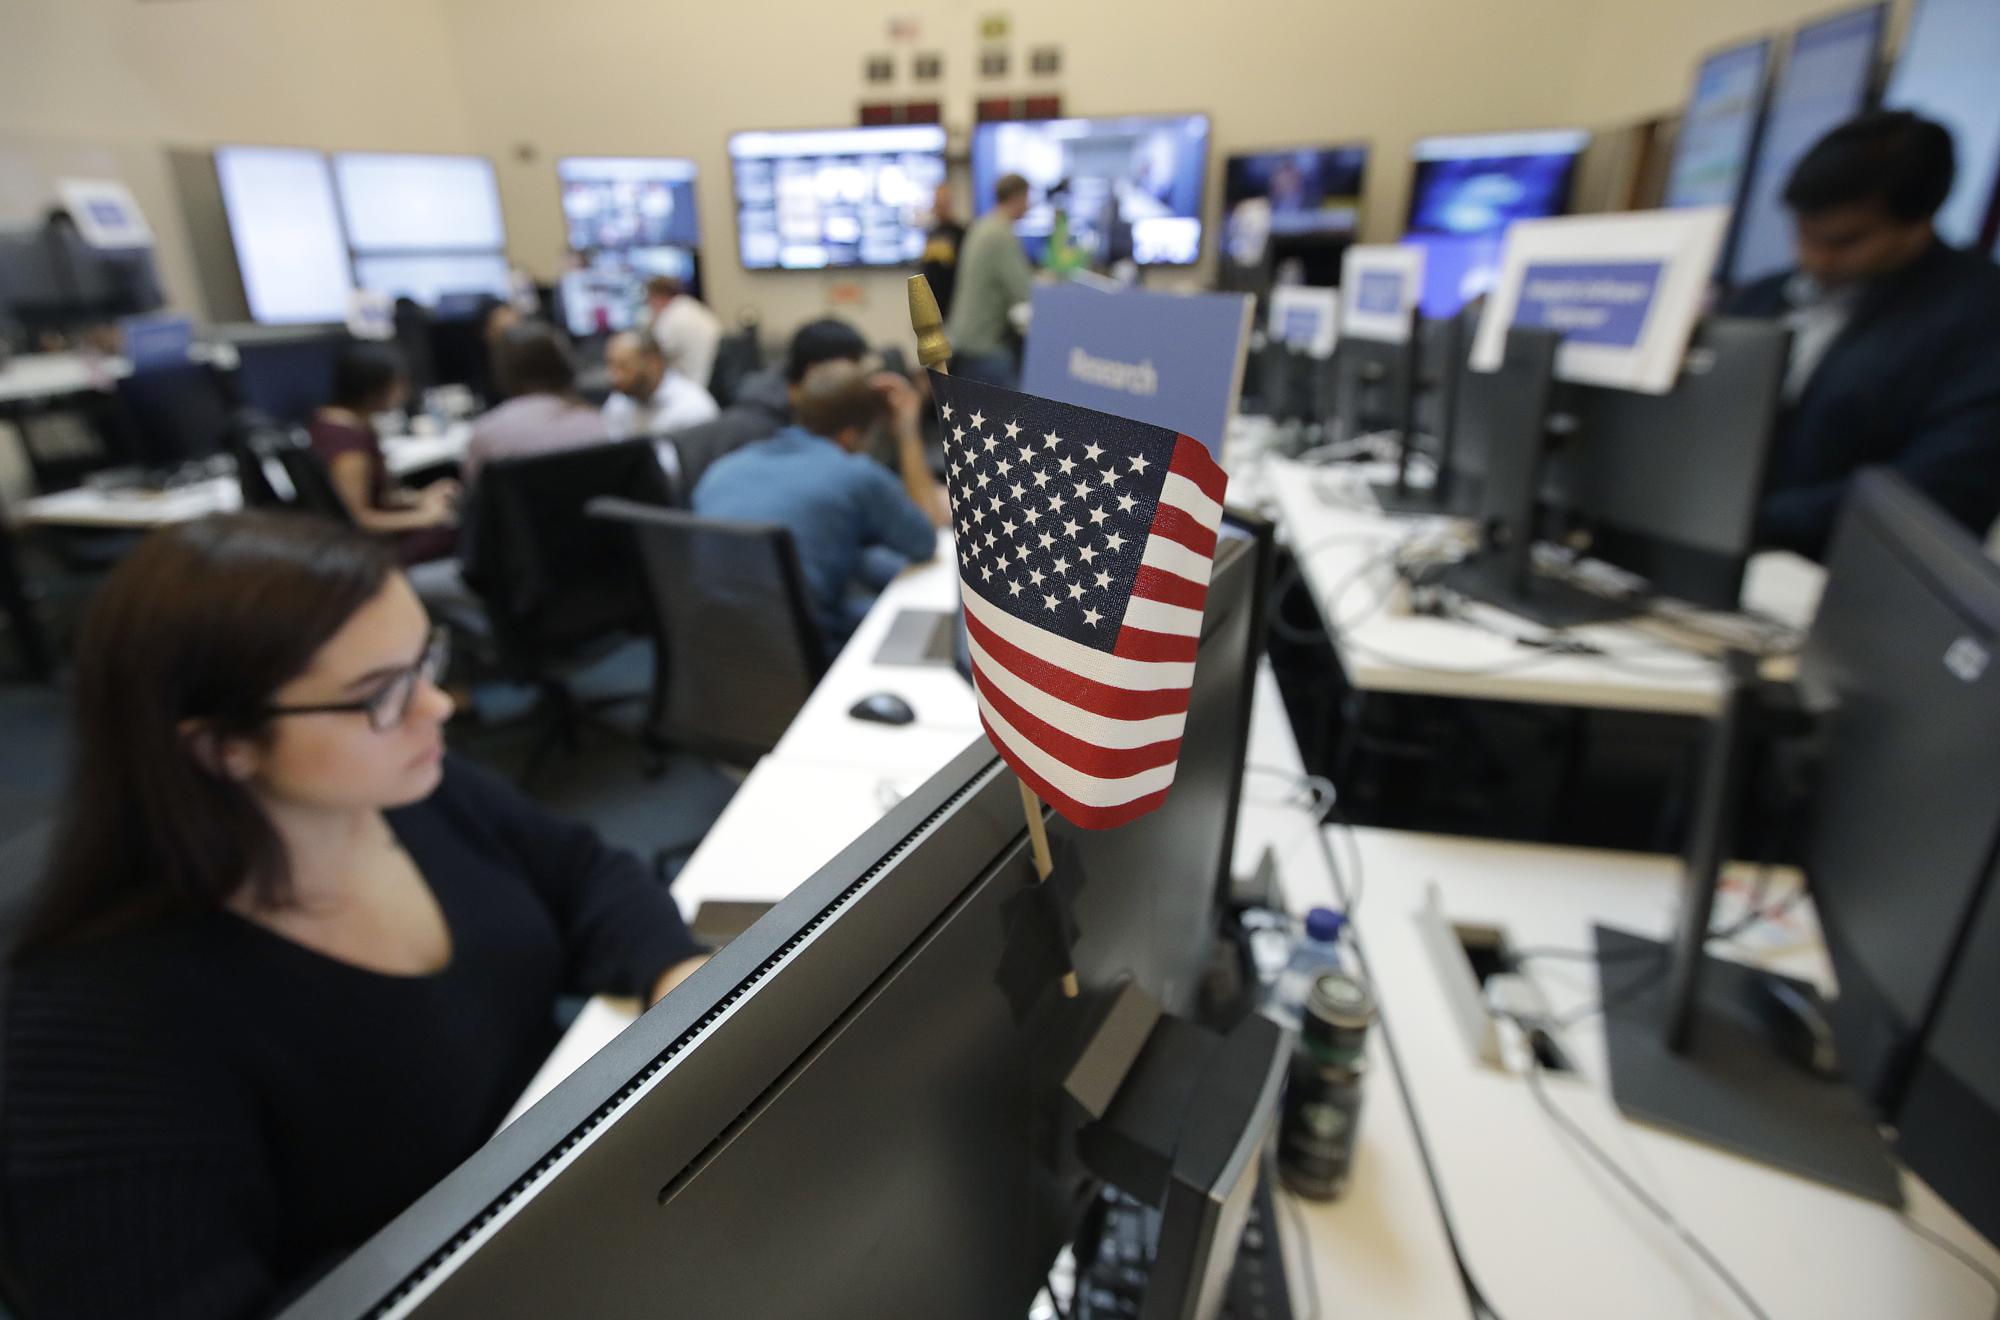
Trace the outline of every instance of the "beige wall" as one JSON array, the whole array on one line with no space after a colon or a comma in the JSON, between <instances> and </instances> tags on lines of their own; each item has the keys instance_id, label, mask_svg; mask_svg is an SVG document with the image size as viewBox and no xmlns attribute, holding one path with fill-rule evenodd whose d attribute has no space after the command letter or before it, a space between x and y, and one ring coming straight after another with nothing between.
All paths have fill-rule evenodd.
<instances>
[{"instance_id":1,"label":"beige wall","mask_svg":"<svg viewBox=\"0 0 2000 1320\"><path fill-rule=\"evenodd\" d=\"M736 263L725 138L733 129L850 123L861 100L935 95L961 128L977 94L1055 89L1073 114L1200 109L1215 117L1211 206L1226 151L1304 141L1368 139L1375 147L1365 222L1367 236L1391 239L1401 228L1410 140L1427 132L1627 123L1677 106L1701 50L1832 8L1839 0L1162 0L1149 4L1064 0L901 0L879 9L814 0L749 0L701 5L669 0L0 0L0 221L64 153L109 147L165 235L177 229L149 152L163 144L267 142L339 147L479 150L497 162L515 258L543 277L557 270L564 246L553 162L572 153L688 155L697 161L710 298L727 318L754 312L774 335L831 306L885 340L906 333L900 274L746 274ZM864 85L862 57L889 49L942 51L946 78L932 87ZM978 16L998 9L1012 15L1016 76L992 85L973 77ZM1064 49L1065 70L1046 84L1025 74L1025 50L1046 41ZM922 34L911 46L891 46L884 27L889 13L916 18ZM163 252L170 281L185 260Z\"/></svg>"},{"instance_id":2,"label":"beige wall","mask_svg":"<svg viewBox=\"0 0 2000 1320\"><path fill-rule=\"evenodd\" d=\"M128 184L157 232L161 278L172 301L201 313L191 259L162 149L168 146L251 142L336 147L405 147L460 151L472 148L455 38L436 0L0 0L0 224L36 216L54 200L54 180L69 174L107 174Z\"/></svg>"}]
</instances>

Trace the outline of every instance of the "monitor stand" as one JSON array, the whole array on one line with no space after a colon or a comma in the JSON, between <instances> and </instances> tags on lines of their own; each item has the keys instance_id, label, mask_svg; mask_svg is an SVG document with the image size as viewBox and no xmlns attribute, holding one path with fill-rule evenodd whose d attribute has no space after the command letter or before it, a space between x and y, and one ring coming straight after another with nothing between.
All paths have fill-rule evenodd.
<instances>
[{"instance_id":1,"label":"monitor stand","mask_svg":"<svg viewBox=\"0 0 2000 1320\"><path fill-rule=\"evenodd\" d=\"M1549 434L1554 366L1560 336L1546 329L1517 327L1508 330L1503 359L1497 370L1468 377L1464 405L1483 431L1487 470L1477 511L1480 548L1442 575L1444 586L1552 629L1623 618L1633 612L1633 606L1591 594L1559 580L1534 573L1532 558L1540 481Z\"/></svg>"},{"instance_id":2,"label":"monitor stand","mask_svg":"<svg viewBox=\"0 0 2000 1320\"><path fill-rule=\"evenodd\" d=\"M1821 1009L1818 994L1802 982L1702 954L1686 1047L1676 1052L1666 1042L1668 982L1654 971L1670 957L1667 945L1600 925L1594 929L1612 1094L1619 1108L1629 1116L1743 1155L1886 1206L1903 1205L1897 1170L1863 1097L1838 1077L1820 1073L1799 1056L1821 1028L1809 1019ZM1784 1019L1781 1006L1794 995L1808 1005L1806 1016Z\"/></svg>"},{"instance_id":3,"label":"monitor stand","mask_svg":"<svg viewBox=\"0 0 2000 1320\"><path fill-rule=\"evenodd\" d=\"M1863 1096L1840 1080L1818 996L1803 983L1708 956L1720 869L1733 852L1757 768L1780 738L1811 736L1814 723L1796 688L1761 681L1755 657L1736 651L1725 658L1726 687L1703 754L1689 825L1680 918L1672 948L1600 926L1595 931L1612 1095L1625 1113L1886 1205L1902 1205L1898 1174Z\"/></svg>"}]
</instances>

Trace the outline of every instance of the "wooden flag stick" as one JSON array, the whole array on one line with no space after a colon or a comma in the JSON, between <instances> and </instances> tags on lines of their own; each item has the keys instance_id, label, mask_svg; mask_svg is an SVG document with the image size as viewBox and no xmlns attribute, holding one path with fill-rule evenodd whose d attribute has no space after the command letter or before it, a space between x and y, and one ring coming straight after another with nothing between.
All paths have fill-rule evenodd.
<instances>
[{"instance_id":1,"label":"wooden flag stick","mask_svg":"<svg viewBox=\"0 0 2000 1320\"><path fill-rule=\"evenodd\" d=\"M921 274L908 277L907 286L910 320L917 339L919 364L947 375L951 348L943 326L943 319L933 291L925 277ZM1047 883L1053 871L1053 860L1043 815L1043 803L1026 782L1017 779L1038 882ZM1062 979L1063 994L1071 999L1079 996L1080 989L1074 968L1065 968Z\"/></svg>"}]
</instances>

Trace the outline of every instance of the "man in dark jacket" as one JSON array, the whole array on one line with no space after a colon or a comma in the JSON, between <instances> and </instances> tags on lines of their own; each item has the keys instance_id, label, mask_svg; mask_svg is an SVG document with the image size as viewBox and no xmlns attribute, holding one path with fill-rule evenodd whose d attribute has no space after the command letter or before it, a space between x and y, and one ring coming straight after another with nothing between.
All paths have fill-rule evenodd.
<instances>
[{"instance_id":1,"label":"man in dark jacket","mask_svg":"<svg viewBox=\"0 0 2000 1320\"><path fill-rule=\"evenodd\" d=\"M1763 544L1822 556L1842 501L1856 472L1868 466L1892 467L1982 539L2000 512L2000 268L1982 254L1947 247L1937 236L1932 219L1950 192L1954 174L1953 142L1945 128L1906 111L1867 113L1831 131L1802 158L1785 187L1784 200L1794 214L1799 266L1742 288L1725 309L1733 314L1784 320L1793 330L1792 361L1758 530Z\"/></svg>"},{"instance_id":2,"label":"man in dark jacket","mask_svg":"<svg viewBox=\"0 0 2000 1320\"><path fill-rule=\"evenodd\" d=\"M870 353L865 339L851 325L837 319L828 318L807 323L794 334L783 365L752 374L740 383L734 402L716 418L676 432L670 438L679 455L681 490L691 493L710 464L727 453L774 435L793 422L793 404L809 371L829 361L859 362Z\"/></svg>"}]
</instances>

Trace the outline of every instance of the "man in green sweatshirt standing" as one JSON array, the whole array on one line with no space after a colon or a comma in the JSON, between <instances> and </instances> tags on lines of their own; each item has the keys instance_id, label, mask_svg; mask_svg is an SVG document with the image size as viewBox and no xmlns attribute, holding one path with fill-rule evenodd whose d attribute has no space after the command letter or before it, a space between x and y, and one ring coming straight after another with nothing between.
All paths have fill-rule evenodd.
<instances>
[{"instance_id":1,"label":"man in green sweatshirt standing","mask_svg":"<svg viewBox=\"0 0 2000 1320\"><path fill-rule=\"evenodd\" d=\"M959 375L1008 388L1016 386L1017 374L1012 346L1011 307L1028 300L1033 271L1013 227L1029 208L1029 183L1021 175L1004 175L995 186L996 205L972 226L961 249L955 291L947 329L954 351L952 370Z\"/></svg>"}]
</instances>

